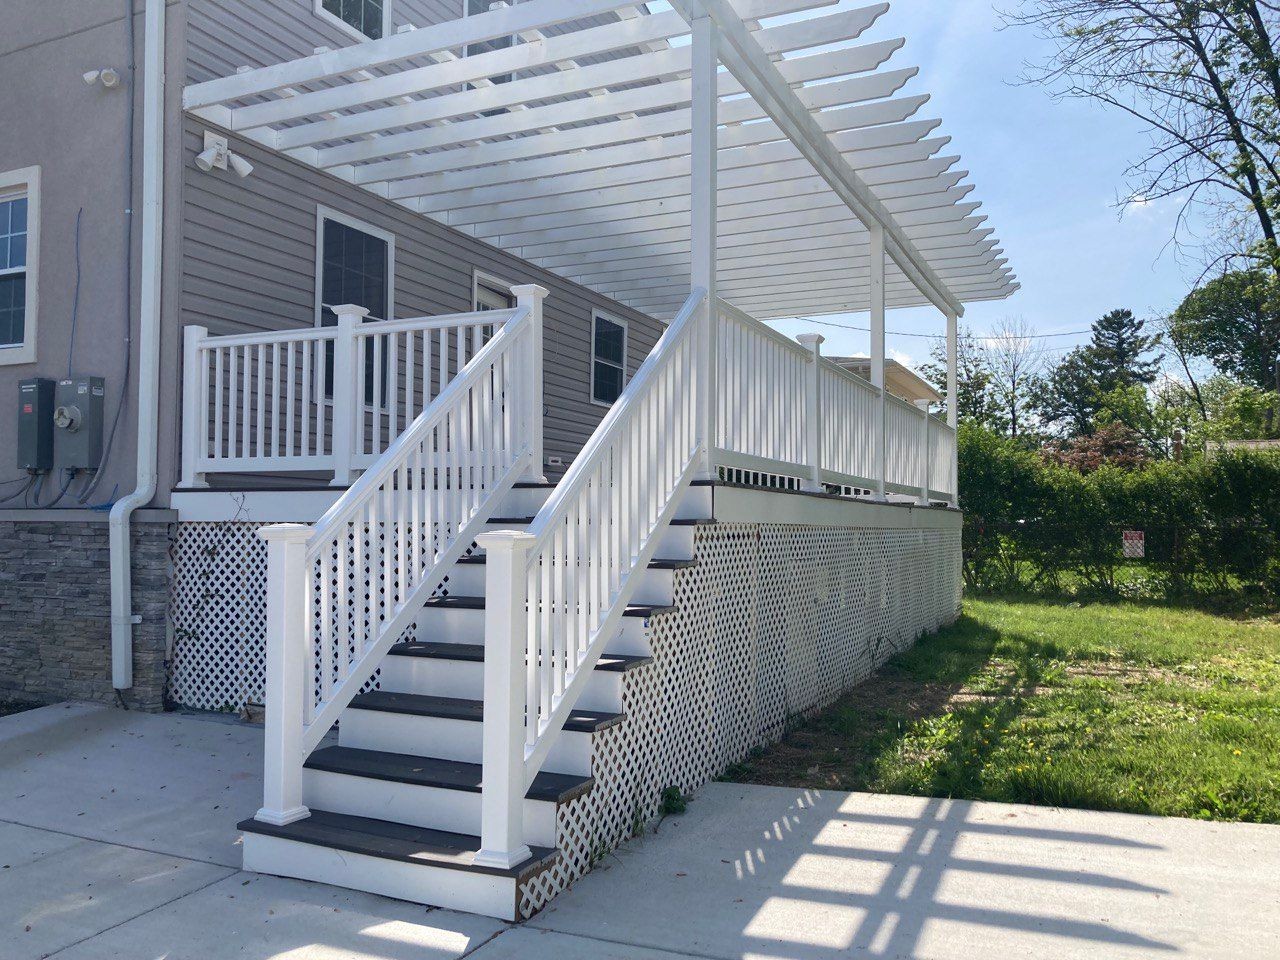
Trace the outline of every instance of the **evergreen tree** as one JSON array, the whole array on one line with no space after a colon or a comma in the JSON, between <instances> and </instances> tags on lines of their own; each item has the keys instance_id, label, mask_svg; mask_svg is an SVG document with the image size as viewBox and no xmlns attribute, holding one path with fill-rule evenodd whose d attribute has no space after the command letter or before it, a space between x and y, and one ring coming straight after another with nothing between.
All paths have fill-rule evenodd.
<instances>
[{"instance_id":1,"label":"evergreen tree","mask_svg":"<svg viewBox=\"0 0 1280 960\"><path fill-rule=\"evenodd\" d=\"M1105 314L1092 324L1092 336L1088 350L1094 369L1099 393L1106 394L1118 388L1150 385L1157 377L1162 356L1151 356L1160 337L1145 334L1144 322L1127 309L1116 309Z\"/></svg>"},{"instance_id":2,"label":"evergreen tree","mask_svg":"<svg viewBox=\"0 0 1280 960\"><path fill-rule=\"evenodd\" d=\"M1100 407L1103 394L1100 390L1090 346L1082 346L1074 349L1055 365L1040 383L1034 401L1041 422L1069 436L1089 435L1092 431L1094 417Z\"/></svg>"}]
</instances>

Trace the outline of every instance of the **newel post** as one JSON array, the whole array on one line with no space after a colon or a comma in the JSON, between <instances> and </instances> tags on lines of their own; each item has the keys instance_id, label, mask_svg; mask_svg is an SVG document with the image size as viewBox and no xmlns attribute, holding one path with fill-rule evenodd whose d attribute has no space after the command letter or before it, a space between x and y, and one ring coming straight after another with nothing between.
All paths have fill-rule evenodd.
<instances>
[{"instance_id":1,"label":"newel post","mask_svg":"<svg viewBox=\"0 0 1280 960\"><path fill-rule=\"evenodd\" d=\"M332 395L332 453L334 470L331 486L349 486L353 475L353 460L357 418L363 415L363 397L358 395L358 364L356 331L370 311L355 305L342 305L333 308L338 318L334 352ZM319 390L323 390L323 373L321 373Z\"/></svg>"},{"instance_id":2,"label":"newel post","mask_svg":"<svg viewBox=\"0 0 1280 960\"><path fill-rule=\"evenodd\" d=\"M544 390L545 377L544 356L544 301L549 292L546 288L536 285L521 285L510 288L516 298L517 308L529 308L532 337L527 369L527 393L523 405L525 409L524 427L530 450L530 467L525 479L532 482L544 482L544 413L545 409Z\"/></svg>"},{"instance_id":3,"label":"newel post","mask_svg":"<svg viewBox=\"0 0 1280 960\"><path fill-rule=\"evenodd\" d=\"M921 411L922 421L920 442L922 448L920 489L918 500L921 505L927 506L930 501L930 422L929 409L930 401L925 399L915 401L916 407Z\"/></svg>"},{"instance_id":4,"label":"newel post","mask_svg":"<svg viewBox=\"0 0 1280 960\"><path fill-rule=\"evenodd\" d=\"M306 548L313 529L303 524L277 524L261 528L258 533L267 543L267 585L264 783L264 801L255 819L280 826L308 817L311 812L302 804L303 739L305 699L309 686L307 676L311 661L307 639Z\"/></svg>"},{"instance_id":5,"label":"newel post","mask_svg":"<svg viewBox=\"0 0 1280 960\"><path fill-rule=\"evenodd\" d=\"M200 488L208 486L205 475L198 471L198 461L208 455L209 429L208 375L207 358L202 354L201 345L208 336L208 329L202 326L190 325L184 328L183 336L181 470L180 488Z\"/></svg>"},{"instance_id":6,"label":"newel post","mask_svg":"<svg viewBox=\"0 0 1280 960\"><path fill-rule=\"evenodd\" d=\"M497 531L480 534L475 541L486 553L486 602L484 644L481 846L474 863L508 870L531 858L523 834L523 802L525 790L526 692L527 670L536 668L536 663L526 666L527 606L526 584L529 553L537 538L527 532Z\"/></svg>"},{"instance_id":7,"label":"newel post","mask_svg":"<svg viewBox=\"0 0 1280 960\"><path fill-rule=\"evenodd\" d=\"M804 480L802 486L805 490L821 492L825 489L822 482L822 457L823 415L821 399L821 345L825 339L821 334L807 333L795 338L810 352L805 377L805 454L810 476Z\"/></svg>"}]
</instances>

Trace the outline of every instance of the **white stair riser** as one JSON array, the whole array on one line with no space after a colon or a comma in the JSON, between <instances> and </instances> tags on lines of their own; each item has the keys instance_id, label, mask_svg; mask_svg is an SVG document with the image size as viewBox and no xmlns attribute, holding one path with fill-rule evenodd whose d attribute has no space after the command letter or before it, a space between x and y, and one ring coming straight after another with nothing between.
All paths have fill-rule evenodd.
<instances>
[{"instance_id":1,"label":"white stair riser","mask_svg":"<svg viewBox=\"0 0 1280 960\"><path fill-rule=\"evenodd\" d=\"M507 921L516 920L517 890L516 879L385 859L250 832L243 837L243 866L245 870L324 883L423 904L484 915Z\"/></svg>"},{"instance_id":2,"label":"white stair riser","mask_svg":"<svg viewBox=\"0 0 1280 960\"><path fill-rule=\"evenodd\" d=\"M391 692L483 700L484 666L482 662L399 656L389 656L383 661L380 678L380 689ZM593 672L577 705L582 709L621 713L621 673L597 670Z\"/></svg>"},{"instance_id":3,"label":"white stair riser","mask_svg":"<svg viewBox=\"0 0 1280 960\"><path fill-rule=\"evenodd\" d=\"M688 560L694 559L694 533L695 527L691 525L670 525L660 534L657 548L653 556L659 558L667 559Z\"/></svg>"},{"instance_id":4,"label":"white stair riser","mask_svg":"<svg viewBox=\"0 0 1280 960\"><path fill-rule=\"evenodd\" d=\"M691 525L672 524L660 535L657 549L653 555L655 558L688 560L694 558L693 540L695 527ZM484 532L499 530L523 530L527 527L507 523L505 524L488 524L483 527ZM478 554L485 553L482 549L476 548L472 552ZM703 519L699 515L690 519Z\"/></svg>"},{"instance_id":5,"label":"white stair riser","mask_svg":"<svg viewBox=\"0 0 1280 960\"><path fill-rule=\"evenodd\" d=\"M534 517L543 506L553 491L552 487L538 487L536 488L514 488L505 496L501 505L494 511L493 515L504 517Z\"/></svg>"},{"instance_id":6,"label":"white stair riser","mask_svg":"<svg viewBox=\"0 0 1280 960\"><path fill-rule=\"evenodd\" d=\"M436 788L309 769L305 769L303 780L304 803L310 808L470 835L480 835L481 794L473 792ZM525 799L524 804L525 843L549 847L556 847L556 805L550 802Z\"/></svg>"},{"instance_id":7,"label":"white stair riser","mask_svg":"<svg viewBox=\"0 0 1280 960\"><path fill-rule=\"evenodd\" d=\"M704 486L690 486L683 494L674 516L675 519L713 519L713 488Z\"/></svg>"},{"instance_id":8,"label":"white stair riser","mask_svg":"<svg viewBox=\"0 0 1280 960\"><path fill-rule=\"evenodd\" d=\"M667 605L672 602L674 570L646 569L639 572L639 583L632 602L642 604ZM451 571L445 588L449 596L486 596L487 565L481 564L464 564L456 564Z\"/></svg>"},{"instance_id":9,"label":"white stair riser","mask_svg":"<svg viewBox=\"0 0 1280 960\"><path fill-rule=\"evenodd\" d=\"M422 610L417 617L417 640L427 642L484 644L484 609L434 608L429 607ZM648 643L646 619L638 617L622 617L618 634L611 638L605 648L614 653L646 656L650 654Z\"/></svg>"},{"instance_id":10,"label":"white stair riser","mask_svg":"<svg viewBox=\"0 0 1280 960\"><path fill-rule=\"evenodd\" d=\"M480 644L484 642L484 609L438 608L423 608L416 619L418 640L428 642L465 643Z\"/></svg>"},{"instance_id":11,"label":"white stair riser","mask_svg":"<svg viewBox=\"0 0 1280 960\"><path fill-rule=\"evenodd\" d=\"M651 569L640 570L640 580L631 599L632 604L664 606L673 604L675 570Z\"/></svg>"},{"instance_id":12,"label":"white stair riser","mask_svg":"<svg viewBox=\"0 0 1280 960\"><path fill-rule=\"evenodd\" d=\"M340 746L411 755L428 754L436 758L479 764L483 757L483 724L472 721L348 708L343 714L339 735ZM562 731L553 744L544 768L550 772L591 776L591 733Z\"/></svg>"}]
</instances>

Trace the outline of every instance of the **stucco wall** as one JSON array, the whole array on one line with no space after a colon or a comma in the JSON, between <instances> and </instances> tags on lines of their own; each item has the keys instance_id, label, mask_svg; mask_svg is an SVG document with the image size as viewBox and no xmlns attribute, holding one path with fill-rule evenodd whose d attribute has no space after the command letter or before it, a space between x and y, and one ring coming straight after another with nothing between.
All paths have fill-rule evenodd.
<instances>
[{"instance_id":1,"label":"stucco wall","mask_svg":"<svg viewBox=\"0 0 1280 960\"><path fill-rule=\"evenodd\" d=\"M135 265L132 298L125 295L126 208L137 208L141 199L140 151L135 151L135 188L131 197L127 166L129 0L5 0L0 5L0 99L0 172L38 165L42 173L36 361L0 367L0 481L19 476L14 459L18 381L37 376L59 379L70 373L105 377L108 420L113 416L122 397L127 331L136 324L136 293L140 269ZM119 433L93 503L122 495L134 487L136 386L131 385ZM182 61L183 8L177 0L168 2L169 57ZM120 72L125 81L116 89L85 85L82 73L108 66ZM133 0L133 27L140 66L143 52L145 0ZM72 319L76 288L76 220L81 209L79 312L72 344ZM141 68L133 92L138 109L136 130L141 131ZM136 265L139 259L137 222L132 230ZM181 94L180 85L170 85L170 104Z\"/></svg>"}]
</instances>

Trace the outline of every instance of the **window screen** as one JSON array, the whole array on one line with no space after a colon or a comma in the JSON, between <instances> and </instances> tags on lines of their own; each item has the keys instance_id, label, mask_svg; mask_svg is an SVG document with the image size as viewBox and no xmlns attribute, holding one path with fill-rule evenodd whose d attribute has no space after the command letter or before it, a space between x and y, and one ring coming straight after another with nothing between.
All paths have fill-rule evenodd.
<instances>
[{"instance_id":1,"label":"window screen","mask_svg":"<svg viewBox=\"0 0 1280 960\"><path fill-rule=\"evenodd\" d=\"M323 0L323 8L336 17L371 39L382 39L384 32L385 8L389 0Z\"/></svg>"},{"instance_id":2,"label":"window screen","mask_svg":"<svg viewBox=\"0 0 1280 960\"><path fill-rule=\"evenodd\" d=\"M321 326L336 326L337 316L332 307L349 304L365 307L369 312L364 322L389 319L390 259L388 242L340 221L325 219L323 223L323 246L321 288ZM370 403L373 398L373 351L368 351L365 358L365 400ZM332 396L333 374L333 358L331 353L326 359L326 396ZM387 349L383 343L381 376L384 398L387 373Z\"/></svg>"},{"instance_id":3,"label":"window screen","mask_svg":"<svg viewBox=\"0 0 1280 960\"><path fill-rule=\"evenodd\" d=\"M25 341L26 290L27 276L28 199L24 195L0 199L0 346L22 346Z\"/></svg>"},{"instance_id":4,"label":"window screen","mask_svg":"<svg viewBox=\"0 0 1280 960\"><path fill-rule=\"evenodd\" d=\"M594 321L592 379L592 399L599 403L612 404L621 395L625 382L626 325L600 315L596 315Z\"/></svg>"}]
</instances>

